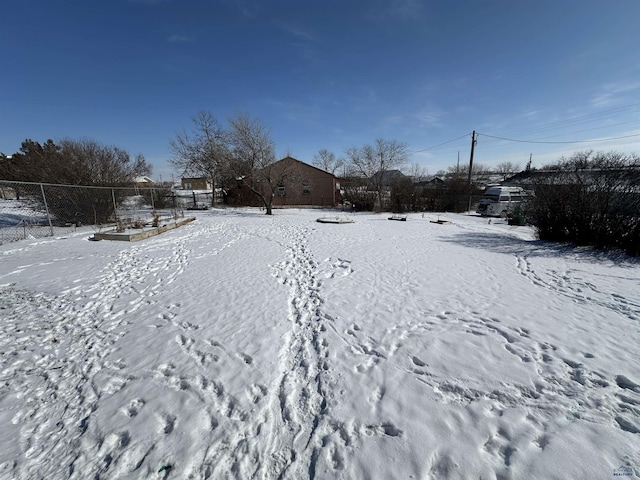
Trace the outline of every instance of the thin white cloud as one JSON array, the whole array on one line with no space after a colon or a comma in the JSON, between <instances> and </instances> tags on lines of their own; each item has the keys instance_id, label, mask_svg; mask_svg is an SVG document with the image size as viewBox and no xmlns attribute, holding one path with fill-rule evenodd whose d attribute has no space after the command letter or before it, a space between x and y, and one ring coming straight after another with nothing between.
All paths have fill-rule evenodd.
<instances>
[{"instance_id":1,"label":"thin white cloud","mask_svg":"<svg viewBox=\"0 0 640 480\"><path fill-rule=\"evenodd\" d=\"M263 4L250 0L222 0L222 2L232 7L238 11L244 16L250 18L256 18L260 13L263 9Z\"/></svg>"},{"instance_id":2,"label":"thin white cloud","mask_svg":"<svg viewBox=\"0 0 640 480\"><path fill-rule=\"evenodd\" d=\"M529 121L536 120L540 117L541 113L538 109L535 109L531 110L526 110L521 112L520 117L524 119Z\"/></svg>"},{"instance_id":3,"label":"thin white cloud","mask_svg":"<svg viewBox=\"0 0 640 480\"><path fill-rule=\"evenodd\" d=\"M604 85L599 93L594 96L591 100L591 105L599 108L606 107L610 107L622 104L628 101L628 94L640 90L640 81L632 81L630 82L615 82Z\"/></svg>"},{"instance_id":4,"label":"thin white cloud","mask_svg":"<svg viewBox=\"0 0 640 480\"><path fill-rule=\"evenodd\" d=\"M423 20L427 14L427 2L420 0L382 0L371 4L372 7L368 13L368 17L376 21L387 21L391 17L402 20L417 21Z\"/></svg>"},{"instance_id":5,"label":"thin white cloud","mask_svg":"<svg viewBox=\"0 0 640 480\"><path fill-rule=\"evenodd\" d=\"M425 108L415 114L415 118L419 121L421 125L431 127L439 127L443 125L442 119L443 113L441 109L433 107Z\"/></svg>"},{"instance_id":6,"label":"thin white cloud","mask_svg":"<svg viewBox=\"0 0 640 480\"><path fill-rule=\"evenodd\" d=\"M139 3L149 5L153 5L157 4L164 3L171 1L172 0L129 0L130 2L135 3Z\"/></svg>"},{"instance_id":7,"label":"thin white cloud","mask_svg":"<svg viewBox=\"0 0 640 480\"><path fill-rule=\"evenodd\" d=\"M390 5L390 10L398 16L402 18L413 19L421 17L425 14L425 2L418 0L393 0Z\"/></svg>"},{"instance_id":8,"label":"thin white cloud","mask_svg":"<svg viewBox=\"0 0 640 480\"><path fill-rule=\"evenodd\" d=\"M167 40L170 43L189 43L194 41L194 38L183 35L175 34L170 36L169 36Z\"/></svg>"},{"instance_id":9,"label":"thin white cloud","mask_svg":"<svg viewBox=\"0 0 640 480\"><path fill-rule=\"evenodd\" d=\"M275 26L286 34L293 37L289 44L299 51L301 58L313 63L318 63L321 59L320 51L317 48L317 39L311 31L299 25L281 22L277 22Z\"/></svg>"},{"instance_id":10,"label":"thin white cloud","mask_svg":"<svg viewBox=\"0 0 640 480\"><path fill-rule=\"evenodd\" d=\"M286 32L302 40L309 41L315 41L315 39L311 32L301 27L284 23L280 24L280 28Z\"/></svg>"}]
</instances>

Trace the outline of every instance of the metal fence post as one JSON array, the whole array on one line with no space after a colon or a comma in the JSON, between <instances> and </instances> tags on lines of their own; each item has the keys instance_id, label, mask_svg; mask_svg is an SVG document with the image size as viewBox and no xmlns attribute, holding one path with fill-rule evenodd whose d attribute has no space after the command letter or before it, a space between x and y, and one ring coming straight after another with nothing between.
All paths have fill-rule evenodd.
<instances>
[{"instance_id":1,"label":"metal fence post","mask_svg":"<svg viewBox=\"0 0 640 480\"><path fill-rule=\"evenodd\" d=\"M47 219L49 224L51 235L52 236L54 236L54 232L52 224L51 217L49 210L47 201L43 185L44 184L40 183L41 192L45 209L47 215Z\"/></svg>"},{"instance_id":2,"label":"metal fence post","mask_svg":"<svg viewBox=\"0 0 640 480\"><path fill-rule=\"evenodd\" d=\"M114 208L114 212L115 222L118 223L117 202L116 204L116 202L114 190L112 187L111 191L112 195L112 199Z\"/></svg>"},{"instance_id":3,"label":"metal fence post","mask_svg":"<svg viewBox=\"0 0 640 480\"><path fill-rule=\"evenodd\" d=\"M138 191L138 195L143 194L144 200L140 197L134 198L135 190L131 187L120 187L52 184L43 182L30 182L8 181L0 179L0 224L0 244L23 239L28 236L36 238L48 237L75 229L83 225L96 225L101 229L115 220L116 227L123 229L125 225L145 225L144 217L149 213L169 223L171 218L184 218L184 208L191 204L191 191L183 201L173 190L166 198L161 194L166 191L160 186ZM112 204L109 208L109 194ZM195 203L202 199L195 197ZM168 211L172 205L173 211Z\"/></svg>"}]
</instances>

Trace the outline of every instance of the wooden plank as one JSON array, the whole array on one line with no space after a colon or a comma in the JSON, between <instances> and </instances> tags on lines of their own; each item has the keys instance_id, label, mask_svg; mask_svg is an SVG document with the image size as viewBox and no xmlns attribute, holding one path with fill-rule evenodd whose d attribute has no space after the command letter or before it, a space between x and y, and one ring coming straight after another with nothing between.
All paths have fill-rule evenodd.
<instances>
[{"instance_id":1,"label":"wooden plank","mask_svg":"<svg viewBox=\"0 0 640 480\"><path fill-rule=\"evenodd\" d=\"M128 242L143 240L160 234L187 224L195 220L195 217L191 217L176 222L147 230L142 231L129 234L125 233L119 233L114 230L102 233L95 233L92 239L97 241L99 240L130 241Z\"/></svg>"}]
</instances>

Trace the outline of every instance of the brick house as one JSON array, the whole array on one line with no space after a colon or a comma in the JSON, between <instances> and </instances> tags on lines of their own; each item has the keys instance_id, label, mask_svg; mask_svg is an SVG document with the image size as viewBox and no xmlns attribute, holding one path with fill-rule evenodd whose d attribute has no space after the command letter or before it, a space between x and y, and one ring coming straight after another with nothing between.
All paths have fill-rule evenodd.
<instances>
[{"instance_id":1,"label":"brick house","mask_svg":"<svg viewBox=\"0 0 640 480\"><path fill-rule=\"evenodd\" d=\"M282 178L277 187L273 201L273 207L292 206L306 206L335 207L339 200L339 193L337 189L337 181L334 175L311 165L305 163L292 157L288 156L274 163L270 168L272 173L270 178L277 179ZM229 191L228 204L242 206L261 206L261 202L256 195L240 182L237 187ZM243 183L252 183L255 189L260 187L258 179L244 178Z\"/></svg>"},{"instance_id":2,"label":"brick house","mask_svg":"<svg viewBox=\"0 0 640 480\"><path fill-rule=\"evenodd\" d=\"M211 179L203 178L205 177L189 178L183 177L181 180L181 188L185 190L203 190L212 191L212 183Z\"/></svg>"}]
</instances>

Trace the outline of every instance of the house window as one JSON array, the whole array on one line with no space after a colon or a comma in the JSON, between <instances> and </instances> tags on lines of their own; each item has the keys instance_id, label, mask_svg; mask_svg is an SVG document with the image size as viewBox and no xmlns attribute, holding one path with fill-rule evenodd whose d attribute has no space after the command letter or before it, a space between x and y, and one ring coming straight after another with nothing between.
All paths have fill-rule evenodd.
<instances>
[{"instance_id":1,"label":"house window","mask_svg":"<svg viewBox=\"0 0 640 480\"><path fill-rule=\"evenodd\" d=\"M284 185L279 185L278 188L278 195L281 196L285 196L285 189Z\"/></svg>"},{"instance_id":2,"label":"house window","mask_svg":"<svg viewBox=\"0 0 640 480\"><path fill-rule=\"evenodd\" d=\"M304 182L302 186L302 194L305 195L310 195L310 186L308 182Z\"/></svg>"}]
</instances>

